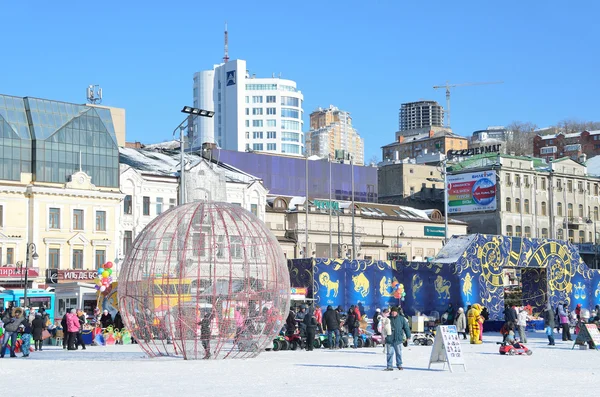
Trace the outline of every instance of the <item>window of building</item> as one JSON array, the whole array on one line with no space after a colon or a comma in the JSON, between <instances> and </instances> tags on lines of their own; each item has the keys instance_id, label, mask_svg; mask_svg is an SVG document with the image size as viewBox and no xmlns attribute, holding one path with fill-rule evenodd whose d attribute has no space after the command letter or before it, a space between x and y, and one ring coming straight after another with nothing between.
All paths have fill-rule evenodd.
<instances>
[{"instance_id":1,"label":"window of building","mask_svg":"<svg viewBox=\"0 0 600 397\"><path fill-rule=\"evenodd\" d=\"M583 190L583 183L582 181L578 181L578 190L579 192L583 192L584 188Z\"/></svg>"},{"instance_id":2,"label":"window of building","mask_svg":"<svg viewBox=\"0 0 600 397\"><path fill-rule=\"evenodd\" d=\"M294 97L281 96L281 102L280 100L281 105L286 106L290 106L299 107L299 99Z\"/></svg>"},{"instance_id":3,"label":"window of building","mask_svg":"<svg viewBox=\"0 0 600 397\"><path fill-rule=\"evenodd\" d=\"M584 216L584 208L582 204L579 204L578 207L578 214L579 214L578 216L583 218Z\"/></svg>"},{"instance_id":4,"label":"window of building","mask_svg":"<svg viewBox=\"0 0 600 397\"><path fill-rule=\"evenodd\" d=\"M595 183L597 184L594 184L594 195L596 196L600 195L600 189L599 184Z\"/></svg>"},{"instance_id":5,"label":"window of building","mask_svg":"<svg viewBox=\"0 0 600 397\"><path fill-rule=\"evenodd\" d=\"M505 182L507 186L510 186L511 184L511 175L510 173L506 173L505 176Z\"/></svg>"},{"instance_id":6,"label":"window of building","mask_svg":"<svg viewBox=\"0 0 600 397\"><path fill-rule=\"evenodd\" d=\"M256 216L258 216L258 205L256 204L251 204L251 212Z\"/></svg>"},{"instance_id":7,"label":"window of building","mask_svg":"<svg viewBox=\"0 0 600 397\"><path fill-rule=\"evenodd\" d=\"M276 108L267 108L266 110L266 114L269 115L276 115Z\"/></svg>"},{"instance_id":8,"label":"window of building","mask_svg":"<svg viewBox=\"0 0 600 397\"><path fill-rule=\"evenodd\" d=\"M133 239L132 235L132 231L124 231L123 244L123 250L124 250L123 254L126 255L131 251Z\"/></svg>"},{"instance_id":9,"label":"window of building","mask_svg":"<svg viewBox=\"0 0 600 397\"><path fill-rule=\"evenodd\" d=\"M250 115L250 108L245 108L245 114L246 116Z\"/></svg>"},{"instance_id":10,"label":"window of building","mask_svg":"<svg viewBox=\"0 0 600 397\"><path fill-rule=\"evenodd\" d=\"M253 139L262 139L263 137L263 132L261 131L256 131L254 132L253 133Z\"/></svg>"},{"instance_id":11,"label":"window of building","mask_svg":"<svg viewBox=\"0 0 600 397\"><path fill-rule=\"evenodd\" d=\"M263 127L263 120L252 120L252 123L253 127Z\"/></svg>"},{"instance_id":12,"label":"window of building","mask_svg":"<svg viewBox=\"0 0 600 397\"><path fill-rule=\"evenodd\" d=\"M49 225L48 225L50 229L60 229L60 208L50 208L49 211Z\"/></svg>"},{"instance_id":13,"label":"window of building","mask_svg":"<svg viewBox=\"0 0 600 397\"><path fill-rule=\"evenodd\" d=\"M277 125L276 120L272 119L268 119L270 120L267 120L267 127L276 127Z\"/></svg>"},{"instance_id":14,"label":"window of building","mask_svg":"<svg viewBox=\"0 0 600 397\"><path fill-rule=\"evenodd\" d=\"M299 111L295 109L283 108L281 110L281 116L284 117L299 119Z\"/></svg>"},{"instance_id":15,"label":"window of building","mask_svg":"<svg viewBox=\"0 0 600 397\"><path fill-rule=\"evenodd\" d=\"M567 183L567 190L570 192L574 191L573 190L573 182L572 180L568 180Z\"/></svg>"},{"instance_id":16,"label":"window of building","mask_svg":"<svg viewBox=\"0 0 600 397\"><path fill-rule=\"evenodd\" d=\"M557 215L559 216L563 216L563 207L561 202L558 202L557 205Z\"/></svg>"},{"instance_id":17,"label":"window of building","mask_svg":"<svg viewBox=\"0 0 600 397\"><path fill-rule=\"evenodd\" d=\"M261 96L253 96L252 99L252 103L263 103L263 97Z\"/></svg>"},{"instance_id":18,"label":"window of building","mask_svg":"<svg viewBox=\"0 0 600 397\"><path fill-rule=\"evenodd\" d=\"M548 228L542 228L541 235L542 238L548 238Z\"/></svg>"},{"instance_id":19,"label":"window of building","mask_svg":"<svg viewBox=\"0 0 600 397\"><path fill-rule=\"evenodd\" d=\"M570 218L573 218L574 214L573 216L573 204L569 203L568 206L568 214L566 215Z\"/></svg>"},{"instance_id":20,"label":"window of building","mask_svg":"<svg viewBox=\"0 0 600 397\"><path fill-rule=\"evenodd\" d=\"M512 212L511 205L511 198L509 197L507 197L505 203L505 211L510 212Z\"/></svg>"},{"instance_id":21,"label":"window of building","mask_svg":"<svg viewBox=\"0 0 600 397\"><path fill-rule=\"evenodd\" d=\"M250 101L250 100L249 96L245 96L245 103L249 103Z\"/></svg>"},{"instance_id":22,"label":"window of building","mask_svg":"<svg viewBox=\"0 0 600 397\"><path fill-rule=\"evenodd\" d=\"M299 145L291 144L286 144L284 142L281 146L281 152L284 153L300 154L300 149Z\"/></svg>"},{"instance_id":23,"label":"window of building","mask_svg":"<svg viewBox=\"0 0 600 397\"><path fill-rule=\"evenodd\" d=\"M156 200L156 215L160 215L163 211L163 198L161 197L157 197Z\"/></svg>"},{"instance_id":24,"label":"window of building","mask_svg":"<svg viewBox=\"0 0 600 397\"><path fill-rule=\"evenodd\" d=\"M524 229L524 237L526 238L530 238L531 236L531 227L527 226Z\"/></svg>"},{"instance_id":25,"label":"window of building","mask_svg":"<svg viewBox=\"0 0 600 397\"><path fill-rule=\"evenodd\" d=\"M174 198L170 198L169 201L169 209L171 209L175 207L176 205L176 199Z\"/></svg>"},{"instance_id":26,"label":"window of building","mask_svg":"<svg viewBox=\"0 0 600 397\"><path fill-rule=\"evenodd\" d=\"M245 120L245 126L248 127L250 126L250 121L249 120Z\"/></svg>"},{"instance_id":27,"label":"window of building","mask_svg":"<svg viewBox=\"0 0 600 397\"><path fill-rule=\"evenodd\" d=\"M518 188L521 184L521 176L519 174L515 174L515 184Z\"/></svg>"},{"instance_id":28,"label":"window of building","mask_svg":"<svg viewBox=\"0 0 600 397\"><path fill-rule=\"evenodd\" d=\"M558 179L556 182L556 184L557 190L561 191L562 189L562 180Z\"/></svg>"},{"instance_id":29,"label":"window of building","mask_svg":"<svg viewBox=\"0 0 600 397\"><path fill-rule=\"evenodd\" d=\"M274 143L267 143L267 150L270 151L275 151L276 149L276 144Z\"/></svg>"},{"instance_id":30,"label":"window of building","mask_svg":"<svg viewBox=\"0 0 600 397\"><path fill-rule=\"evenodd\" d=\"M573 229L569 229L568 233L569 235L569 242L574 243L574 234L575 234Z\"/></svg>"},{"instance_id":31,"label":"window of building","mask_svg":"<svg viewBox=\"0 0 600 397\"><path fill-rule=\"evenodd\" d=\"M541 202L541 215L543 216L547 216L547 206L546 202Z\"/></svg>"},{"instance_id":32,"label":"window of building","mask_svg":"<svg viewBox=\"0 0 600 397\"><path fill-rule=\"evenodd\" d=\"M263 108L253 108L252 110L252 114L255 115L263 115Z\"/></svg>"},{"instance_id":33,"label":"window of building","mask_svg":"<svg viewBox=\"0 0 600 397\"><path fill-rule=\"evenodd\" d=\"M515 212L517 213L521 213L521 203L520 198L515 198Z\"/></svg>"},{"instance_id":34,"label":"window of building","mask_svg":"<svg viewBox=\"0 0 600 397\"><path fill-rule=\"evenodd\" d=\"M96 231L106 231L106 211L96 211Z\"/></svg>"},{"instance_id":35,"label":"window of building","mask_svg":"<svg viewBox=\"0 0 600 397\"><path fill-rule=\"evenodd\" d=\"M513 235L513 229L512 225L507 225L506 228L506 234L508 237L512 237Z\"/></svg>"},{"instance_id":36,"label":"window of building","mask_svg":"<svg viewBox=\"0 0 600 397\"><path fill-rule=\"evenodd\" d=\"M594 209L594 220L596 221L600 220L599 217L599 210L597 206L595 206Z\"/></svg>"},{"instance_id":37,"label":"window of building","mask_svg":"<svg viewBox=\"0 0 600 397\"><path fill-rule=\"evenodd\" d=\"M560 240L564 240L563 228L562 230L560 227L557 231L557 238Z\"/></svg>"},{"instance_id":38,"label":"window of building","mask_svg":"<svg viewBox=\"0 0 600 397\"><path fill-rule=\"evenodd\" d=\"M4 206L0 205L0 227L4 226L3 225L3 207Z\"/></svg>"},{"instance_id":39,"label":"window of building","mask_svg":"<svg viewBox=\"0 0 600 397\"><path fill-rule=\"evenodd\" d=\"M60 249L58 248L49 248L48 257L48 268L53 269L59 269L60 267Z\"/></svg>"},{"instance_id":40,"label":"window of building","mask_svg":"<svg viewBox=\"0 0 600 397\"><path fill-rule=\"evenodd\" d=\"M285 132L285 131L281 133L281 140L284 142L300 142L300 135L299 133L289 132Z\"/></svg>"},{"instance_id":41,"label":"window of building","mask_svg":"<svg viewBox=\"0 0 600 397\"><path fill-rule=\"evenodd\" d=\"M73 249L72 268L75 269L83 269L83 249Z\"/></svg>"},{"instance_id":42,"label":"window of building","mask_svg":"<svg viewBox=\"0 0 600 397\"><path fill-rule=\"evenodd\" d=\"M530 186L529 181L529 177L530 176L526 175L522 178L524 178L524 184L526 187Z\"/></svg>"},{"instance_id":43,"label":"window of building","mask_svg":"<svg viewBox=\"0 0 600 397\"><path fill-rule=\"evenodd\" d=\"M243 250L242 243L242 238L239 236L232 236L230 240L230 257L234 259L241 259L242 257Z\"/></svg>"},{"instance_id":44,"label":"window of building","mask_svg":"<svg viewBox=\"0 0 600 397\"><path fill-rule=\"evenodd\" d=\"M276 96L267 96L266 99L266 103L276 103Z\"/></svg>"},{"instance_id":45,"label":"window of building","mask_svg":"<svg viewBox=\"0 0 600 397\"><path fill-rule=\"evenodd\" d=\"M521 226L516 226L515 229L515 237L521 237L522 235L522 231Z\"/></svg>"},{"instance_id":46,"label":"window of building","mask_svg":"<svg viewBox=\"0 0 600 397\"><path fill-rule=\"evenodd\" d=\"M95 265L96 269L101 268L104 263L106 263L106 251L104 250L96 250L95 253Z\"/></svg>"},{"instance_id":47,"label":"window of building","mask_svg":"<svg viewBox=\"0 0 600 397\"><path fill-rule=\"evenodd\" d=\"M281 124L282 129L294 131L299 131L301 130L300 123L299 121L287 120L283 120L282 119Z\"/></svg>"},{"instance_id":48,"label":"window of building","mask_svg":"<svg viewBox=\"0 0 600 397\"><path fill-rule=\"evenodd\" d=\"M581 230L579 232L579 243L584 243L585 241L585 231Z\"/></svg>"},{"instance_id":49,"label":"window of building","mask_svg":"<svg viewBox=\"0 0 600 397\"><path fill-rule=\"evenodd\" d=\"M546 178L542 177L541 180L541 186L542 190L546 190L547 189L546 182Z\"/></svg>"},{"instance_id":50,"label":"window of building","mask_svg":"<svg viewBox=\"0 0 600 397\"><path fill-rule=\"evenodd\" d=\"M525 199L524 202L524 212L525 214L529 214L530 212L530 204L529 199Z\"/></svg>"},{"instance_id":51,"label":"window of building","mask_svg":"<svg viewBox=\"0 0 600 397\"><path fill-rule=\"evenodd\" d=\"M150 214L150 197L146 196L144 196L143 199L143 215L145 216L149 216Z\"/></svg>"},{"instance_id":52,"label":"window of building","mask_svg":"<svg viewBox=\"0 0 600 397\"><path fill-rule=\"evenodd\" d=\"M84 228L84 211L80 209L77 209L73 210L73 229L76 230L83 230Z\"/></svg>"},{"instance_id":53,"label":"window of building","mask_svg":"<svg viewBox=\"0 0 600 397\"><path fill-rule=\"evenodd\" d=\"M253 146L253 150L258 151L262 151L263 149L263 144L261 143L254 143Z\"/></svg>"},{"instance_id":54,"label":"window of building","mask_svg":"<svg viewBox=\"0 0 600 397\"><path fill-rule=\"evenodd\" d=\"M132 195L126 195L124 199L124 214L132 214Z\"/></svg>"},{"instance_id":55,"label":"window of building","mask_svg":"<svg viewBox=\"0 0 600 397\"><path fill-rule=\"evenodd\" d=\"M277 134L276 131L267 131L267 139L276 139Z\"/></svg>"},{"instance_id":56,"label":"window of building","mask_svg":"<svg viewBox=\"0 0 600 397\"><path fill-rule=\"evenodd\" d=\"M14 259L14 248L10 247L9 246L6 250L6 265L11 265L15 264Z\"/></svg>"}]
</instances>

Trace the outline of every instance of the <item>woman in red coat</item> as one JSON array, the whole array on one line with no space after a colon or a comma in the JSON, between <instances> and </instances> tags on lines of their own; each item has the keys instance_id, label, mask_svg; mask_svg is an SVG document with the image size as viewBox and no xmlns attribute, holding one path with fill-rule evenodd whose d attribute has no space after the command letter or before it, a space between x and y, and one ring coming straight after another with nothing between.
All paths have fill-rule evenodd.
<instances>
[{"instance_id":1,"label":"woman in red coat","mask_svg":"<svg viewBox=\"0 0 600 397\"><path fill-rule=\"evenodd\" d=\"M76 314L76 310L71 308L71 311L66 314L67 319L66 321L68 336L68 341L67 345L69 350L78 350L75 346L77 339L77 335L80 328L80 324L79 319Z\"/></svg>"}]
</instances>

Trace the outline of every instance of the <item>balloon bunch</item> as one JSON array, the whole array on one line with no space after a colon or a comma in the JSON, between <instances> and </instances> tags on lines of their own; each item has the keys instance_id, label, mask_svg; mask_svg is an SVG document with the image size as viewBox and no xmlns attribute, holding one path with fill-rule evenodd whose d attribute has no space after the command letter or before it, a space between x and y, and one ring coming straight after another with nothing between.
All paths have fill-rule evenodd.
<instances>
[{"instance_id":1,"label":"balloon bunch","mask_svg":"<svg viewBox=\"0 0 600 397\"><path fill-rule=\"evenodd\" d=\"M98 276L95 280L96 284L95 288L101 292L107 294L113 281L112 272L113 262L106 262L98 271Z\"/></svg>"},{"instance_id":2,"label":"balloon bunch","mask_svg":"<svg viewBox=\"0 0 600 397\"><path fill-rule=\"evenodd\" d=\"M401 283L396 282L398 281L393 281L392 286L393 296L398 299L401 299L403 302L405 299L406 293L404 290L404 285Z\"/></svg>"}]
</instances>

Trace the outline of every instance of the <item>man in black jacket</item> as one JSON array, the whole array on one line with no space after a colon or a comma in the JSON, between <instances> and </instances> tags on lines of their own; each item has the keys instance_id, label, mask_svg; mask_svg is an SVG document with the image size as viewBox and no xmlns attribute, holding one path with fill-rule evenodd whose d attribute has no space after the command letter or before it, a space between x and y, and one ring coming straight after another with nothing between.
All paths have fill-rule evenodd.
<instances>
[{"instance_id":1,"label":"man in black jacket","mask_svg":"<svg viewBox=\"0 0 600 397\"><path fill-rule=\"evenodd\" d=\"M504 315L505 319L505 323L516 323L517 319L517 314L515 309L510 307L509 305L505 305Z\"/></svg>"},{"instance_id":2,"label":"man in black jacket","mask_svg":"<svg viewBox=\"0 0 600 397\"><path fill-rule=\"evenodd\" d=\"M304 319L304 323L306 331L306 351L313 351L313 345L316 331L317 327L317 323L316 318L310 309Z\"/></svg>"},{"instance_id":3,"label":"man in black jacket","mask_svg":"<svg viewBox=\"0 0 600 397\"><path fill-rule=\"evenodd\" d=\"M336 335L335 336L336 345L340 344L342 343L339 330L340 324L340 317L338 312L330 305L329 305L323 317L323 327L324 331L327 331L328 337L328 343L329 349L334 349L334 345L332 339L332 334Z\"/></svg>"}]
</instances>

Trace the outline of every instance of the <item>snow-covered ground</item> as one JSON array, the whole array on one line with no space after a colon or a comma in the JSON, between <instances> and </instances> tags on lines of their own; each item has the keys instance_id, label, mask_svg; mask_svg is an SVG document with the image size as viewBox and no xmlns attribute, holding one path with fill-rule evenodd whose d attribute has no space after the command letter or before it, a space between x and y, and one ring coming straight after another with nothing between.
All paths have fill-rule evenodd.
<instances>
[{"instance_id":1,"label":"snow-covered ground","mask_svg":"<svg viewBox=\"0 0 600 397\"><path fill-rule=\"evenodd\" d=\"M431 370L427 369L431 348L411 345L403 351L405 371L384 372L385 358L381 347L339 350L264 352L253 360L187 361L170 358L149 359L145 357L137 345L100 347L90 347L85 351L64 351L60 348L48 347L42 352L33 352L29 358L5 358L0 360L0 373L5 382L0 394L12 396L162 396L311 396L427 396L432 395L465 397L472 394L488 396L536 396L592 393L598 390L596 375L600 375L600 352L585 350L571 350L572 342L562 342L559 335L555 347L547 346L547 340L542 333L531 335L528 345L534 351L532 356L500 356L495 342L500 340L499 334L486 334L482 345L462 344L467 368L466 373L458 366L452 374L439 363Z\"/></svg>"}]
</instances>

